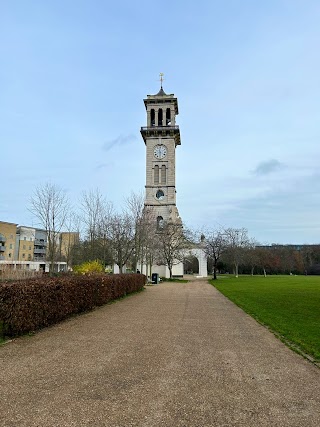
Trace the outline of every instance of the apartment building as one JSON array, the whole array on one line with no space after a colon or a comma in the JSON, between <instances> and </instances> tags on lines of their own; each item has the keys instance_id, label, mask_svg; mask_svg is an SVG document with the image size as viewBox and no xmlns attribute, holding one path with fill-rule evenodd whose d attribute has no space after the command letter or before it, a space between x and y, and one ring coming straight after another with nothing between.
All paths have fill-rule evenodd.
<instances>
[{"instance_id":1,"label":"apartment building","mask_svg":"<svg viewBox=\"0 0 320 427\"><path fill-rule=\"evenodd\" d=\"M15 251L17 224L13 223L0 221L0 261L10 261L14 259Z\"/></svg>"},{"instance_id":2,"label":"apartment building","mask_svg":"<svg viewBox=\"0 0 320 427\"><path fill-rule=\"evenodd\" d=\"M22 226L18 226L17 229L16 239L15 252L15 260L20 261L34 261L34 252L35 230L33 227Z\"/></svg>"},{"instance_id":3,"label":"apartment building","mask_svg":"<svg viewBox=\"0 0 320 427\"><path fill-rule=\"evenodd\" d=\"M34 251L34 261L37 261L42 262L46 260L47 248L47 232L44 230L39 229L35 229Z\"/></svg>"},{"instance_id":4,"label":"apartment building","mask_svg":"<svg viewBox=\"0 0 320 427\"><path fill-rule=\"evenodd\" d=\"M59 236L59 250L60 258L65 260L69 262L72 248L79 243L79 233L77 232L61 232Z\"/></svg>"},{"instance_id":5,"label":"apartment building","mask_svg":"<svg viewBox=\"0 0 320 427\"><path fill-rule=\"evenodd\" d=\"M19 268L37 270L41 269L47 272L48 268L48 236L46 230L25 226L19 226L14 223L0 221L0 268L6 265L15 268ZM79 233L69 232L62 232L56 234L57 259L56 266L58 271L66 270L67 266L71 261L71 250L73 246L79 242Z\"/></svg>"}]
</instances>

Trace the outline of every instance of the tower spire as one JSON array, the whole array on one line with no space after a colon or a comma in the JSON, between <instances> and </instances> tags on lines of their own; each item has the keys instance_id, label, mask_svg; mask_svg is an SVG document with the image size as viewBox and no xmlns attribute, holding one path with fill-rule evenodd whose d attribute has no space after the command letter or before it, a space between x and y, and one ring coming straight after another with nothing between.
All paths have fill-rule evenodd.
<instances>
[{"instance_id":1,"label":"tower spire","mask_svg":"<svg viewBox=\"0 0 320 427\"><path fill-rule=\"evenodd\" d=\"M159 76L160 78L161 86L161 90L163 87L162 86L164 85L162 85L164 78L163 77L164 75L165 74L160 72Z\"/></svg>"}]
</instances>

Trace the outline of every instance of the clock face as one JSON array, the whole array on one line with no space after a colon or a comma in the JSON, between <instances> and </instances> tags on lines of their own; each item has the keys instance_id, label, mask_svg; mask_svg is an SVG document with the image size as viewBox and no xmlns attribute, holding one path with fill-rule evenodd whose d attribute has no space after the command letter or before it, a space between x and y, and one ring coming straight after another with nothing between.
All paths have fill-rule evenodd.
<instances>
[{"instance_id":1,"label":"clock face","mask_svg":"<svg viewBox=\"0 0 320 427\"><path fill-rule=\"evenodd\" d=\"M159 200L163 200L164 198L164 194L162 190L158 190L156 194L156 198Z\"/></svg>"},{"instance_id":2,"label":"clock face","mask_svg":"<svg viewBox=\"0 0 320 427\"><path fill-rule=\"evenodd\" d=\"M158 159L162 159L166 156L167 152L167 150L166 146L162 145L156 145L154 149L154 156Z\"/></svg>"}]
</instances>

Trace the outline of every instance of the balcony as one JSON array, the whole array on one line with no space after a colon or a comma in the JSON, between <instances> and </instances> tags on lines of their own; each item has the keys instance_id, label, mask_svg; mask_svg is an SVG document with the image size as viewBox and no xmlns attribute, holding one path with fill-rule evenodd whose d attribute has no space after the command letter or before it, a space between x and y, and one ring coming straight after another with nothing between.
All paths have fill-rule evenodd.
<instances>
[{"instance_id":1,"label":"balcony","mask_svg":"<svg viewBox=\"0 0 320 427\"><path fill-rule=\"evenodd\" d=\"M34 254L46 254L46 249L44 248L36 248L35 246L34 250Z\"/></svg>"},{"instance_id":2,"label":"balcony","mask_svg":"<svg viewBox=\"0 0 320 427\"><path fill-rule=\"evenodd\" d=\"M47 241L42 240L38 239L35 239L34 241L34 245L41 246L47 246Z\"/></svg>"},{"instance_id":3,"label":"balcony","mask_svg":"<svg viewBox=\"0 0 320 427\"><path fill-rule=\"evenodd\" d=\"M46 257L44 256L40 256L40 255L38 256L34 256L34 261L46 262L44 261L46 261Z\"/></svg>"},{"instance_id":4,"label":"balcony","mask_svg":"<svg viewBox=\"0 0 320 427\"><path fill-rule=\"evenodd\" d=\"M5 252L6 248L4 245L0 245L0 252Z\"/></svg>"},{"instance_id":5,"label":"balcony","mask_svg":"<svg viewBox=\"0 0 320 427\"><path fill-rule=\"evenodd\" d=\"M169 126L161 126L141 127L140 131L145 143L146 143L146 139L149 137L164 137L168 136L170 137L174 137L176 146L177 145L181 145L180 137L180 133L179 126L177 125L173 126L167 125Z\"/></svg>"},{"instance_id":6,"label":"balcony","mask_svg":"<svg viewBox=\"0 0 320 427\"><path fill-rule=\"evenodd\" d=\"M163 131L164 130L168 130L179 131L179 126L177 125L171 126L173 125L166 125L162 126L153 126L141 127L141 131L154 130L159 130Z\"/></svg>"},{"instance_id":7,"label":"balcony","mask_svg":"<svg viewBox=\"0 0 320 427\"><path fill-rule=\"evenodd\" d=\"M2 243L6 242L6 238L1 234L0 235L0 242L4 242Z\"/></svg>"}]
</instances>

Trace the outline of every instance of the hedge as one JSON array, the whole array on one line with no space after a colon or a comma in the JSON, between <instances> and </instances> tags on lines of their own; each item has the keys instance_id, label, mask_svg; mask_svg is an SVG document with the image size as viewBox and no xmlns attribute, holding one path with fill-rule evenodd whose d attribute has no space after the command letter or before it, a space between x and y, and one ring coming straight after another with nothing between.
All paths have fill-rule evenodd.
<instances>
[{"instance_id":1,"label":"hedge","mask_svg":"<svg viewBox=\"0 0 320 427\"><path fill-rule=\"evenodd\" d=\"M146 278L143 274L123 274L111 275L102 274L98 275L69 275L58 277L46 277L30 279L23 281L0 283L0 334L2 328L2 335L11 337L31 332L56 323L72 315L91 310L95 307L100 306L127 294L141 290L145 284Z\"/></svg>"}]
</instances>

